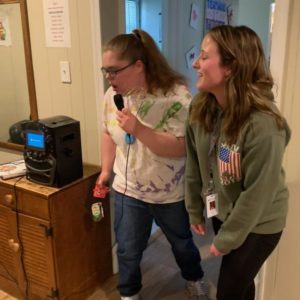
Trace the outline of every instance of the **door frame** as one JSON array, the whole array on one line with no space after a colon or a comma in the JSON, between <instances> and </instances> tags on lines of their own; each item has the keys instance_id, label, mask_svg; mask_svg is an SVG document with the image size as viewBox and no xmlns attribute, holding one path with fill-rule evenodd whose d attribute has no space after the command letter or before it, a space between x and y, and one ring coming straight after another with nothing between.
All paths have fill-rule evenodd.
<instances>
[{"instance_id":1,"label":"door frame","mask_svg":"<svg viewBox=\"0 0 300 300\"><path fill-rule=\"evenodd\" d=\"M275 0L276 5L272 35L270 57L270 68L274 79L275 85L274 92L275 96L275 100L279 108L282 109L283 105L282 101L283 97L282 98L284 87L284 77L287 53L288 34L288 30L290 10L290 4L292 0ZM278 246L265 263L262 268L258 276L256 300L262 300L273 299L272 296L276 279L276 272L280 272L277 268L278 252Z\"/></svg>"}]
</instances>

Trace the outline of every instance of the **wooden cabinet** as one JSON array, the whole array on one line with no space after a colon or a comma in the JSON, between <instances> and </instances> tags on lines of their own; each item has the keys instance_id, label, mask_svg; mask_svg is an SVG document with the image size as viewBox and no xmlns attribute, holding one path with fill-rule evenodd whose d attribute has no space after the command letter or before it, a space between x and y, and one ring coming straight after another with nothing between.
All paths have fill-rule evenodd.
<instances>
[{"instance_id":1,"label":"wooden cabinet","mask_svg":"<svg viewBox=\"0 0 300 300\"><path fill-rule=\"evenodd\" d=\"M54 299L81 300L86 299L99 284L112 275L111 234L109 198L102 200L104 211L104 217L99 223L92 220L90 207L93 201L92 192L98 173L99 169L93 166L84 166L84 177L62 188L56 188L39 185L28 181L24 178L18 178L0 181L0 288L20 299Z\"/></svg>"}]
</instances>

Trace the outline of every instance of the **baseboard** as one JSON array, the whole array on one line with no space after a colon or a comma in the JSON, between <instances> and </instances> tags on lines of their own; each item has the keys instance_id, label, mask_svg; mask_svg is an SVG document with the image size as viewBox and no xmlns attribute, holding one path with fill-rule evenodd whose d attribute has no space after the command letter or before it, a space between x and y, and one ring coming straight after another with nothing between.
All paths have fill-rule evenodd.
<instances>
[{"instance_id":1,"label":"baseboard","mask_svg":"<svg viewBox=\"0 0 300 300\"><path fill-rule=\"evenodd\" d=\"M113 274L117 274L118 272L118 263L116 251L117 251L117 244L114 244L112 248L112 256L113 270Z\"/></svg>"}]
</instances>

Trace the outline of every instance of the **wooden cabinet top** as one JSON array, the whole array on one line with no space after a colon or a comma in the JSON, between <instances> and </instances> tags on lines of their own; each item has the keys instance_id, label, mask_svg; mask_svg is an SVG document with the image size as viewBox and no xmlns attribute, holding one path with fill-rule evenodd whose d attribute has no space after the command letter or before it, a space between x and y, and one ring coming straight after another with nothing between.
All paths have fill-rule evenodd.
<instances>
[{"instance_id":1,"label":"wooden cabinet top","mask_svg":"<svg viewBox=\"0 0 300 300\"><path fill-rule=\"evenodd\" d=\"M74 181L69 184L59 188L42 185L28 181L25 176L20 179L20 177L12 178L13 179L1 180L0 178L0 185L5 186L9 188L11 188L15 186L19 189L28 191L42 195L45 197L47 197L51 196L80 182L83 180L100 172L100 167L94 165L84 164L83 171L83 177L79 179Z\"/></svg>"}]
</instances>

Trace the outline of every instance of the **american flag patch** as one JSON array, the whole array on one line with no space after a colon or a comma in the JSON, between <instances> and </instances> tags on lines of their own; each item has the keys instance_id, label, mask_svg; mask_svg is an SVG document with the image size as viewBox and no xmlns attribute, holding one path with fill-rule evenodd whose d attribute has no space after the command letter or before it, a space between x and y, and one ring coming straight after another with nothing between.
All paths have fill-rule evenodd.
<instances>
[{"instance_id":1,"label":"american flag patch","mask_svg":"<svg viewBox=\"0 0 300 300\"><path fill-rule=\"evenodd\" d=\"M240 154L238 151L239 147L235 145L230 146L230 147L225 144L221 144L218 155L218 163L220 176L220 180L222 185L228 185L228 184L240 181L241 177L241 173Z\"/></svg>"}]
</instances>

